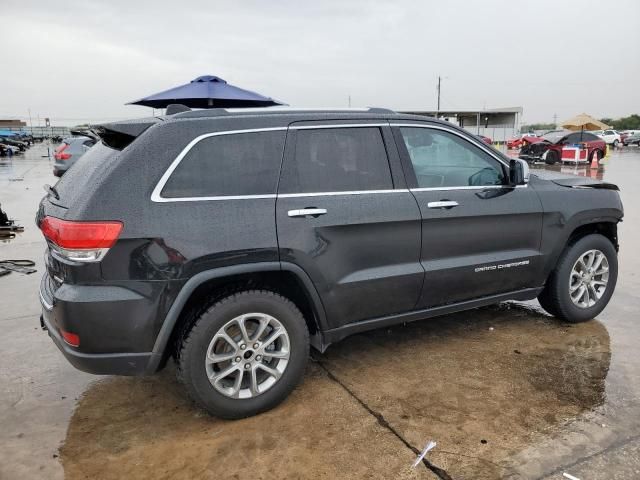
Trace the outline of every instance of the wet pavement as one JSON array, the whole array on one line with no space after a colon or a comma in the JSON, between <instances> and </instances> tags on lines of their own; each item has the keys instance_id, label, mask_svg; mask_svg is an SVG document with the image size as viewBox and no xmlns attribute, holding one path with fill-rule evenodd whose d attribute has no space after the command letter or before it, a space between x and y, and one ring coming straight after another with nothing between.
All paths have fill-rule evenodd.
<instances>
[{"instance_id":1,"label":"wet pavement","mask_svg":"<svg viewBox=\"0 0 640 480\"><path fill-rule=\"evenodd\" d=\"M207 416L191 404L175 380L173 365L154 377L98 377L79 372L69 365L39 326L38 286L43 267L43 240L33 221L44 183L55 183L45 145L36 145L24 157L0 158L0 204L26 230L8 242L0 240L0 259L34 259L38 274L0 276L0 353L0 479L169 478L293 478L560 479L565 471L581 479L640 479L640 356L638 352L640 311L640 255L635 247L640 244L640 148L615 150L600 169L552 167L567 173L597 176L621 185L626 219L620 226L620 279L610 304L596 320L576 325L560 322L542 312L536 302L508 303L353 336L332 347L323 355L314 354L303 382L280 407L259 416L238 421L225 421ZM438 444L427 456L428 462L412 469L413 460L430 439Z\"/></svg>"}]
</instances>

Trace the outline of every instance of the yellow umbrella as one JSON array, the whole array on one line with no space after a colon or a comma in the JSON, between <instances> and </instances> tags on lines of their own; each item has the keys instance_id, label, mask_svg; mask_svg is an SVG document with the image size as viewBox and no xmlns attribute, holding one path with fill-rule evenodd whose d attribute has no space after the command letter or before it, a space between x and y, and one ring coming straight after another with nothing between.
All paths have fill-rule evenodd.
<instances>
[{"instance_id":1,"label":"yellow umbrella","mask_svg":"<svg viewBox=\"0 0 640 480\"><path fill-rule=\"evenodd\" d=\"M585 113L576 116L562 123L562 127L572 131L591 130L603 130L611 128L611 127L596 119Z\"/></svg>"}]
</instances>

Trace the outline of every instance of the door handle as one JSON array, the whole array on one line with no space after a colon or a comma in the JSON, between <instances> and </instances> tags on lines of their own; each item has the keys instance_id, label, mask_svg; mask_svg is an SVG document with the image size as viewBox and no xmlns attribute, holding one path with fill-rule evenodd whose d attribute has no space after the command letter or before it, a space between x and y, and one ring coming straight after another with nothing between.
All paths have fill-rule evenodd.
<instances>
[{"instance_id":1,"label":"door handle","mask_svg":"<svg viewBox=\"0 0 640 480\"><path fill-rule=\"evenodd\" d=\"M311 216L316 217L320 215L323 215L327 213L327 209L311 207L310 208L290 210L288 212L288 217L304 217Z\"/></svg>"},{"instance_id":2,"label":"door handle","mask_svg":"<svg viewBox=\"0 0 640 480\"><path fill-rule=\"evenodd\" d=\"M430 202L427 204L428 208L445 208L447 209L455 207L459 205L458 202L454 201L443 200L441 201Z\"/></svg>"}]
</instances>

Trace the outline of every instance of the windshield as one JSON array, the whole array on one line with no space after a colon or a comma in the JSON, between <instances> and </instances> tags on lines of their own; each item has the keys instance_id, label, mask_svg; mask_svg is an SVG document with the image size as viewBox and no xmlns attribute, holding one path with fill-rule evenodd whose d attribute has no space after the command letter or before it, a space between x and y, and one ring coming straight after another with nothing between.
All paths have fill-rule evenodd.
<instances>
[{"instance_id":1,"label":"windshield","mask_svg":"<svg viewBox=\"0 0 640 480\"><path fill-rule=\"evenodd\" d=\"M561 138L567 134L567 132L561 131L555 131L553 132L549 132L540 137L550 142L554 143L561 139Z\"/></svg>"}]
</instances>

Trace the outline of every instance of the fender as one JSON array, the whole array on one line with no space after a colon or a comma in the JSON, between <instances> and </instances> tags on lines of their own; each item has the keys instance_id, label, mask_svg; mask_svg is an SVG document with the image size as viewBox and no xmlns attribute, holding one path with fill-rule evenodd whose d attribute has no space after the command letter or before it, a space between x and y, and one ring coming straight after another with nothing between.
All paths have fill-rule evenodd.
<instances>
[{"instance_id":1,"label":"fender","mask_svg":"<svg viewBox=\"0 0 640 480\"><path fill-rule=\"evenodd\" d=\"M296 275L302 282L316 315L318 333L311 336L310 343L321 352L326 348L323 339L323 333L326 329L326 315L324 307L312 281L304 270L297 265L286 262L258 262L218 268L201 272L189 279L181 289L169 310L155 341L151 357L145 370L148 375L157 371L162 361L164 353L176 323L187 301L198 286L214 278L219 278L241 274L274 271L288 271Z\"/></svg>"},{"instance_id":2,"label":"fender","mask_svg":"<svg viewBox=\"0 0 640 480\"><path fill-rule=\"evenodd\" d=\"M621 221L621 217L614 211L605 211L602 215L594 216L592 212L580 212L567 220L569 221L561 220L564 224L562 230L561 236L555 241L553 247L549 253L545 262L544 273L545 280L556 265L560 256L566 247L569 240L574 231L586 225L608 223L616 225Z\"/></svg>"}]
</instances>

